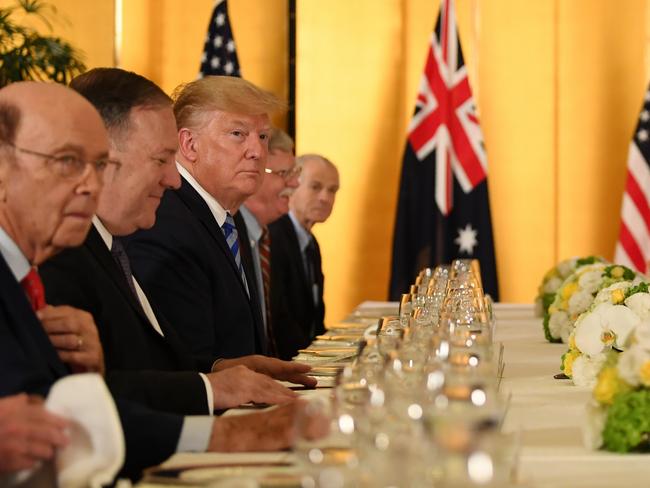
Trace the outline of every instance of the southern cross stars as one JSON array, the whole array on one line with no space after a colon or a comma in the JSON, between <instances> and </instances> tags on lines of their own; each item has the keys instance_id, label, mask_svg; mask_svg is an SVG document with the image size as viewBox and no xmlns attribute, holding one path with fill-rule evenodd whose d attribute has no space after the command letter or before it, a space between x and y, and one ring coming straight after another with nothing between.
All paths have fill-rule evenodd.
<instances>
[{"instance_id":1,"label":"southern cross stars","mask_svg":"<svg viewBox=\"0 0 650 488\"><path fill-rule=\"evenodd\" d=\"M474 247L478 245L477 236L478 232L468 223L464 229L458 229L458 237L454 241L459 247L459 252L463 253L464 252L468 254L468 255L472 255L474 251Z\"/></svg>"}]
</instances>

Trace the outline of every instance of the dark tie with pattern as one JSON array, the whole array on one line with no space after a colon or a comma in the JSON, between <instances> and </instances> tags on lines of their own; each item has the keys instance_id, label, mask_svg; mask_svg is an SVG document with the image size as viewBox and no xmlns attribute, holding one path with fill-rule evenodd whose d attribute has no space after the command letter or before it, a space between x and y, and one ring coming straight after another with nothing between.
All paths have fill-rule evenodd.
<instances>
[{"instance_id":1,"label":"dark tie with pattern","mask_svg":"<svg viewBox=\"0 0 650 488\"><path fill-rule=\"evenodd\" d=\"M263 293L265 308L268 348L269 352L273 355L277 355L277 349L275 343L275 338L273 333L271 311L270 295L271 277L271 252L270 248L271 244L270 234L266 225L262 230L262 234L259 241L259 250L263 289Z\"/></svg>"},{"instance_id":2,"label":"dark tie with pattern","mask_svg":"<svg viewBox=\"0 0 650 488\"><path fill-rule=\"evenodd\" d=\"M22 287L25 292L33 310L37 311L45 307L46 303L45 300L44 287L41 279L35 267L32 267L27 275L20 282Z\"/></svg>"},{"instance_id":3,"label":"dark tie with pattern","mask_svg":"<svg viewBox=\"0 0 650 488\"><path fill-rule=\"evenodd\" d=\"M233 256L242 280L249 294L246 280L242 264L240 250L240 245L238 237L238 232L233 218L230 213L226 213L226 219L221 228L229 248Z\"/></svg>"},{"instance_id":4,"label":"dark tie with pattern","mask_svg":"<svg viewBox=\"0 0 650 488\"><path fill-rule=\"evenodd\" d=\"M141 304L136 291L129 260L122 243L119 238L114 237L111 249L111 254L121 270L132 293L138 304Z\"/></svg>"}]
</instances>

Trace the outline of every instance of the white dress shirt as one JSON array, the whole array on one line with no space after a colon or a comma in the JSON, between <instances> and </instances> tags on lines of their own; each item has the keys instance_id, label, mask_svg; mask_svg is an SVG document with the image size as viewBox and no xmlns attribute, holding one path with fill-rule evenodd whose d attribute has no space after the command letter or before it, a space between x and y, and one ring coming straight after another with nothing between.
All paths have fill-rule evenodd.
<instances>
[{"instance_id":1,"label":"white dress shirt","mask_svg":"<svg viewBox=\"0 0 650 488\"><path fill-rule=\"evenodd\" d=\"M185 416L183 425L176 452L200 451L205 451L208 445L212 428L213 418L210 416ZM164 335L150 303L141 287L133 275L132 277L137 295L138 300L152 327L162 336ZM97 216L93 216L93 224L110 252L113 242L113 237ZM205 386L209 412L213 412L214 398L214 393L210 383L206 375L202 373L198 373L202 379Z\"/></svg>"}]
</instances>

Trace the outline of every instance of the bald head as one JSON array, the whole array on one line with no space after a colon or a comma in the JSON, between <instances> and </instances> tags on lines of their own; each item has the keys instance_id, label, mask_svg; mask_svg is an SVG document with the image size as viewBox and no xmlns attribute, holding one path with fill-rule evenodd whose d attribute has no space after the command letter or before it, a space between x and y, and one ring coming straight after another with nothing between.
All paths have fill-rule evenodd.
<instances>
[{"instance_id":1,"label":"bald head","mask_svg":"<svg viewBox=\"0 0 650 488\"><path fill-rule=\"evenodd\" d=\"M99 115L89 102L73 91L61 85L35 82L19 82L0 89L0 148L0 224L32 263L37 264L64 247L79 245L84 239L95 211L101 183L94 164L82 164L105 159L108 154L107 132Z\"/></svg>"}]
</instances>

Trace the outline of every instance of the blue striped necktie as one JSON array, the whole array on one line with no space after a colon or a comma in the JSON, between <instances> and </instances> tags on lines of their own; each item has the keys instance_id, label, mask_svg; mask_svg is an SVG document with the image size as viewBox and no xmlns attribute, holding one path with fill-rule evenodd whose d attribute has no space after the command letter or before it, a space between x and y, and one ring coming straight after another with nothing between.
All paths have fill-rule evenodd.
<instances>
[{"instance_id":1,"label":"blue striped necktie","mask_svg":"<svg viewBox=\"0 0 650 488\"><path fill-rule=\"evenodd\" d=\"M239 270L242 280L247 288L247 284L242 265L240 251L240 246L237 229L233 218L230 213L226 213L226 219L221 228L224 234L228 246L234 258L236 265Z\"/></svg>"}]
</instances>

